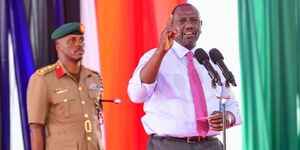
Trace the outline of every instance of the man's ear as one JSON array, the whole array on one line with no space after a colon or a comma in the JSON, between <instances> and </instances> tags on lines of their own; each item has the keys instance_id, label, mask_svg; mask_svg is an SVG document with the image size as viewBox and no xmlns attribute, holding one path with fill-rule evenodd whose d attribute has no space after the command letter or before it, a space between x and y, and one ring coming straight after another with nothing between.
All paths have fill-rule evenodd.
<instances>
[{"instance_id":1,"label":"man's ear","mask_svg":"<svg viewBox=\"0 0 300 150\"><path fill-rule=\"evenodd\" d=\"M60 51L61 50L61 46L57 44L56 43L55 49L56 47L56 51Z\"/></svg>"},{"instance_id":2,"label":"man's ear","mask_svg":"<svg viewBox=\"0 0 300 150\"><path fill-rule=\"evenodd\" d=\"M55 41L55 45L56 51L61 51L61 46L58 41Z\"/></svg>"},{"instance_id":3,"label":"man's ear","mask_svg":"<svg viewBox=\"0 0 300 150\"><path fill-rule=\"evenodd\" d=\"M201 19L200 21L200 26L199 30L200 30L199 32L201 35L202 31L202 27L203 23Z\"/></svg>"}]
</instances>

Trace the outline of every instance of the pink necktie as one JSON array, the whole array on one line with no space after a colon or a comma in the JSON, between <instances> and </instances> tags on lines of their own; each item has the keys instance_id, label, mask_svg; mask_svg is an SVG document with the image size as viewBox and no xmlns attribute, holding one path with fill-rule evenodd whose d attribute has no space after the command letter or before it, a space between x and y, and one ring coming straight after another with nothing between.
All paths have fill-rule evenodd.
<instances>
[{"instance_id":1,"label":"pink necktie","mask_svg":"<svg viewBox=\"0 0 300 150\"><path fill-rule=\"evenodd\" d=\"M201 120L202 117L207 117L207 109L205 97L201 83L200 79L196 70L193 62L193 58L194 54L192 52L188 52L187 54L188 58L188 73L190 85L192 92L192 94L194 101L195 114L197 125L197 131L200 136L205 137L207 133L209 128L208 121L206 120Z\"/></svg>"}]
</instances>

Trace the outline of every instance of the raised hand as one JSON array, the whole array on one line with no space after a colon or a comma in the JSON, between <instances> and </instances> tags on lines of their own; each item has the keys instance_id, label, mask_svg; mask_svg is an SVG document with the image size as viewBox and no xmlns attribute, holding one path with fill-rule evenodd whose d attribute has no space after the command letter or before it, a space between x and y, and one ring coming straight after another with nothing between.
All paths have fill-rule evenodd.
<instances>
[{"instance_id":1,"label":"raised hand","mask_svg":"<svg viewBox=\"0 0 300 150\"><path fill-rule=\"evenodd\" d=\"M173 46L175 38L176 38L177 34L177 30L173 27L172 23L173 17L173 15L171 15L170 18L169 18L165 28L161 34L160 42L159 47L161 49L166 52Z\"/></svg>"}]
</instances>

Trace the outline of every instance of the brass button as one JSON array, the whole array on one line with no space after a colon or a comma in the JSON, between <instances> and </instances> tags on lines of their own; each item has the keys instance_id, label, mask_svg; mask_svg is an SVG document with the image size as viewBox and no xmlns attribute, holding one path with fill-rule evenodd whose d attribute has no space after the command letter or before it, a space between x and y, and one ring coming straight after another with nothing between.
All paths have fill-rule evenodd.
<instances>
[{"instance_id":1,"label":"brass button","mask_svg":"<svg viewBox=\"0 0 300 150\"><path fill-rule=\"evenodd\" d=\"M100 100L100 99L99 95L98 97L95 98L99 100Z\"/></svg>"},{"instance_id":2,"label":"brass button","mask_svg":"<svg viewBox=\"0 0 300 150\"><path fill-rule=\"evenodd\" d=\"M84 114L84 117L87 118L88 118L88 114Z\"/></svg>"},{"instance_id":3,"label":"brass button","mask_svg":"<svg viewBox=\"0 0 300 150\"><path fill-rule=\"evenodd\" d=\"M87 140L91 141L91 137L89 136L88 135Z\"/></svg>"},{"instance_id":4,"label":"brass button","mask_svg":"<svg viewBox=\"0 0 300 150\"><path fill-rule=\"evenodd\" d=\"M85 101L81 101L81 104L85 104Z\"/></svg>"},{"instance_id":5,"label":"brass button","mask_svg":"<svg viewBox=\"0 0 300 150\"><path fill-rule=\"evenodd\" d=\"M67 99L62 100L65 102L66 102L69 100Z\"/></svg>"},{"instance_id":6,"label":"brass button","mask_svg":"<svg viewBox=\"0 0 300 150\"><path fill-rule=\"evenodd\" d=\"M78 87L78 90L81 91L82 91L82 87Z\"/></svg>"}]
</instances>

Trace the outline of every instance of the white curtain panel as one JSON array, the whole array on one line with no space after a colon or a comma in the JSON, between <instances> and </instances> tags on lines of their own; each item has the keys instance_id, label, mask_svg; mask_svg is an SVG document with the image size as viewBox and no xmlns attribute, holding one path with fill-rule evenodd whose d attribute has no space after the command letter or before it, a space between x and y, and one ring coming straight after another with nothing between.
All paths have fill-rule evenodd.
<instances>
[{"instance_id":1,"label":"white curtain panel","mask_svg":"<svg viewBox=\"0 0 300 150\"><path fill-rule=\"evenodd\" d=\"M10 105L10 109L9 107L10 113L10 150L24 150L23 137L22 132L20 111L19 104L18 88L16 82L15 70L14 59L14 53L12 44L11 35L9 34L8 38L9 62L9 89L10 99L9 98Z\"/></svg>"},{"instance_id":2,"label":"white curtain panel","mask_svg":"<svg viewBox=\"0 0 300 150\"><path fill-rule=\"evenodd\" d=\"M100 74L100 64L99 47L98 34L97 25L96 14L95 5L95 1L93 0L82 0L80 1L81 17L81 23L84 24L85 28L85 35L84 33L85 41L85 53L83 59L83 65L84 65L90 68L99 72Z\"/></svg>"},{"instance_id":3,"label":"white curtain panel","mask_svg":"<svg viewBox=\"0 0 300 150\"><path fill-rule=\"evenodd\" d=\"M233 73L235 78L238 85L237 87L231 87L235 94L236 99L240 102L240 109L242 109L241 105L241 93L240 70L239 48L238 29L238 0L188 0L188 4L189 3L193 4L199 10L201 17L203 21L202 29L202 33L199 38L198 43L197 41L198 46L202 48L208 52L212 48L216 48L220 50L224 57L224 61L228 68ZM227 130L227 150L242 150L242 125ZM219 136L220 140L222 141L222 136Z\"/></svg>"}]
</instances>

